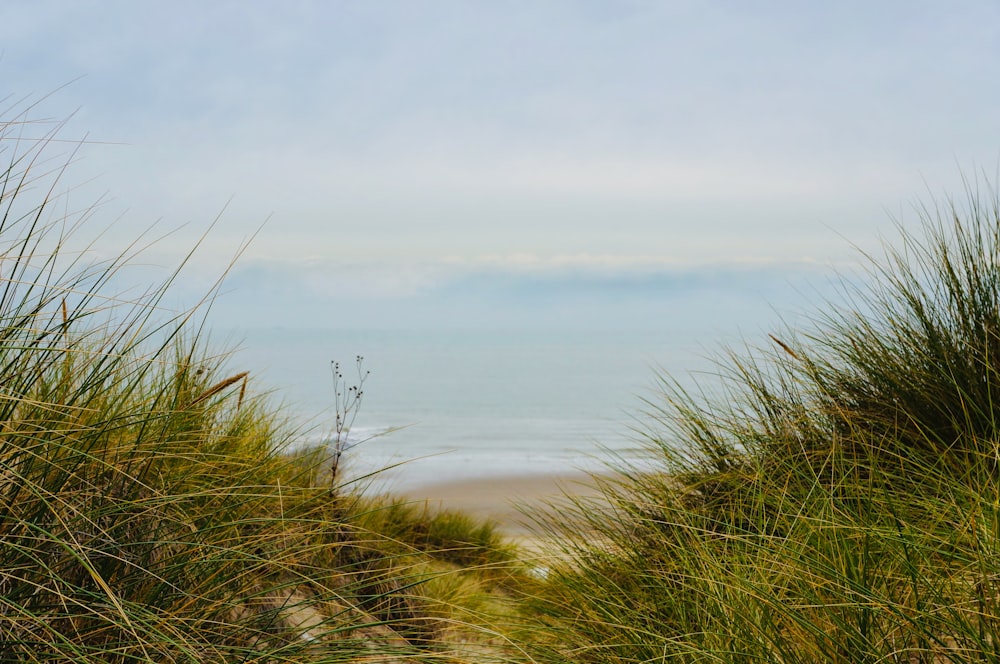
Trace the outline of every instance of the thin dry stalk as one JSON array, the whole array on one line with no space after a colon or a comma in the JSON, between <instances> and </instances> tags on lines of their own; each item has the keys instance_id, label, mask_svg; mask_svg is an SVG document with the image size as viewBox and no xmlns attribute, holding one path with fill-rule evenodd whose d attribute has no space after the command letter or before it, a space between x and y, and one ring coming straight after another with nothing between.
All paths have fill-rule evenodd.
<instances>
[{"instance_id":1,"label":"thin dry stalk","mask_svg":"<svg viewBox=\"0 0 1000 664\"><path fill-rule=\"evenodd\" d=\"M240 392L239 402L241 405L245 390L245 383L250 371L244 371L227 378L221 381L208 389L188 404L188 407L191 407L210 398L225 389L242 380L245 382Z\"/></svg>"}]
</instances>

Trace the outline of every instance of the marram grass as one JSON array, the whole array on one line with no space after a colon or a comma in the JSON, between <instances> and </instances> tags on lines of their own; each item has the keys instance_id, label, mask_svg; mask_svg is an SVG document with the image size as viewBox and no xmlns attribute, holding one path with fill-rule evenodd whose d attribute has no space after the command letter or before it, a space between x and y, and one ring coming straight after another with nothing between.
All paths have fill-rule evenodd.
<instances>
[{"instance_id":1,"label":"marram grass","mask_svg":"<svg viewBox=\"0 0 1000 664\"><path fill-rule=\"evenodd\" d=\"M660 397L649 400L644 435L649 451L661 460L659 473L622 467L602 485L610 506L570 499L558 512L538 517L564 559L526 602L535 660L549 662L979 662L1000 660L1000 469L997 397L1000 393L1000 214L996 197L971 189L965 202L919 211L923 224L919 233L902 232L899 246L872 260L865 287L844 287L850 306L828 306L807 330L774 333L765 348L729 354L719 362L725 400L697 399L664 377Z\"/></svg>"},{"instance_id":2,"label":"marram grass","mask_svg":"<svg viewBox=\"0 0 1000 664\"><path fill-rule=\"evenodd\" d=\"M394 502L360 498L337 484L326 450L292 450L294 431L247 386L248 373L207 352L197 311L165 317L159 305L171 282L150 289L145 297L126 301L109 292L112 277L129 261L127 255L95 266L66 250L76 221L53 212L60 169L51 169L47 140L20 141L25 119L0 123L0 153L7 164L0 178L0 662L339 662L498 661L505 656L485 631L493 616L507 610L495 588L511 579L494 571L513 566L510 553L497 550L495 532L445 515L400 511ZM392 534L367 527L391 511L397 514ZM487 577L457 563L491 567Z\"/></svg>"}]
</instances>

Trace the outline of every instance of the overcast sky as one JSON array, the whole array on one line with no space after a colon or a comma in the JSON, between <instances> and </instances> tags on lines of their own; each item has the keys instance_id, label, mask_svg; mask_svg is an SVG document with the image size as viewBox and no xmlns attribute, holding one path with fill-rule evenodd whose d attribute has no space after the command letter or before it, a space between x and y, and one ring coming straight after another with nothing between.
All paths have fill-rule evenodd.
<instances>
[{"instance_id":1,"label":"overcast sky","mask_svg":"<svg viewBox=\"0 0 1000 664\"><path fill-rule=\"evenodd\" d=\"M919 199L960 189L960 170L995 173L1000 153L1000 6L995 2L927 2L497 1L264 1L6 0L0 6L0 77L8 103L48 96L32 113L69 121L61 136L90 141L64 180L78 206L108 191L100 218L119 221L114 237L128 237L160 219L164 230L189 225L153 250L155 259L171 263L229 203L198 259L206 266L224 262L263 223L240 265L279 274L318 273L352 293L411 291L445 275L479 270L615 272L722 263L836 262L852 254L847 241L868 247Z\"/></svg>"}]
</instances>

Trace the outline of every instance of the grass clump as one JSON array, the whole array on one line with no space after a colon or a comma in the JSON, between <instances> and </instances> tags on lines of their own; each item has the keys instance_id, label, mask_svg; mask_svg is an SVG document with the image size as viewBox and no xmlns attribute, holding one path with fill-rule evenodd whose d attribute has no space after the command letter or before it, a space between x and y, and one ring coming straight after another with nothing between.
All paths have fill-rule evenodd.
<instances>
[{"instance_id":1,"label":"grass clump","mask_svg":"<svg viewBox=\"0 0 1000 664\"><path fill-rule=\"evenodd\" d=\"M462 512L451 510L431 510L427 504L385 496L360 500L352 510L354 522L360 527L398 542L404 547L422 552L442 562L460 567L506 566L515 561L517 552L508 544L495 523L488 521L480 521Z\"/></svg>"},{"instance_id":2,"label":"grass clump","mask_svg":"<svg viewBox=\"0 0 1000 664\"><path fill-rule=\"evenodd\" d=\"M958 662L989 661L1000 657L1000 434L997 405L1000 381L1000 202L973 189L963 203L921 210L921 234L902 233L900 246L870 260L869 285L845 288L851 307L829 307L817 316L813 329L772 336L768 347L730 354L721 365L725 399L699 399L664 377L660 398L649 402L646 445L661 460L659 473L623 468L601 483L607 505L575 500L541 522L559 544L563 558L528 603L539 634L532 653L539 661L620 662L700 661L735 662Z\"/></svg>"},{"instance_id":3,"label":"grass clump","mask_svg":"<svg viewBox=\"0 0 1000 664\"><path fill-rule=\"evenodd\" d=\"M364 527L362 521L398 508L361 499L336 482L328 449L295 450L295 432L247 386L247 372L228 369L229 359L209 354L196 311L166 316L159 306L171 280L134 299L109 294L110 285L129 264L130 255L91 265L67 248L77 219L53 212L60 169L50 167L48 137L27 142L19 138L26 128L39 129L22 115L0 125L0 256L0 662L357 662L466 661L452 640L465 605L494 590L485 578L465 591L445 580L453 570L434 567L443 550L467 552L464 561L506 561L486 553L496 537L471 527L442 527L447 518L408 513L406 528L426 530L421 542Z\"/></svg>"}]
</instances>

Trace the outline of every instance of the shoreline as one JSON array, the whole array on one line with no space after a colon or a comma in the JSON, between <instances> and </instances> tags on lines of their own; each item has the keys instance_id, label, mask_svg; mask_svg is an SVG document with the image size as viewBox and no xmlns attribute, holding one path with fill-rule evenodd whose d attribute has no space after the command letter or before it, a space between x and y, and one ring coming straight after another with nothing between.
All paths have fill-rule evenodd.
<instances>
[{"instance_id":1,"label":"shoreline","mask_svg":"<svg viewBox=\"0 0 1000 664\"><path fill-rule=\"evenodd\" d=\"M427 483L407 488L398 494L414 502L422 502L432 509L461 511L475 518L493 520L504 535L517 540L534 539L537 535L524 511L540 508L564 501L567 495L576 497L593 498L601 495L591 475L582 472L564 473L490 476Z\"/></svg>"}]
</instances>

